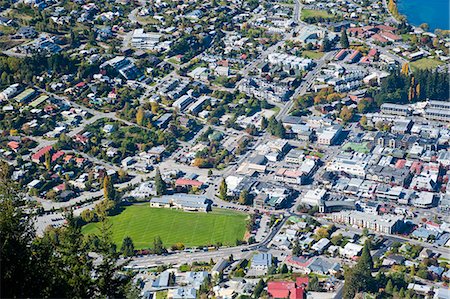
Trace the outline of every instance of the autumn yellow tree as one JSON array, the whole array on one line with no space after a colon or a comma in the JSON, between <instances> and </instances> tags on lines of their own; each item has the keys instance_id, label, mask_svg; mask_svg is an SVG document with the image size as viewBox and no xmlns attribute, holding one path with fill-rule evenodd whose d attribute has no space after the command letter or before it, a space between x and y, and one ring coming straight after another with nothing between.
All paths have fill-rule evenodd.
<instances>
[{"instance_id":1,"label":"autumn yellow tree","mask_svg":"<svg viewBox=\"0 0 450 299\"><path fill-rule=\"evenodd\" d=\"M136 123L141 126L143 125L145 115L144 110L142 107L139 107L137 112L136 115Z\"/></svg>"},{"instance_id":2,"label":"autumn yellow tree","mask_svg":"<svg viewBox=\"0 0 450 299\"><path fill-rule=\"evenodd\" d=\"M402 66L401 73L402 74L406 76L409 75L409 65L408 63L404 63Z\"/></svg>"}]
</instances>

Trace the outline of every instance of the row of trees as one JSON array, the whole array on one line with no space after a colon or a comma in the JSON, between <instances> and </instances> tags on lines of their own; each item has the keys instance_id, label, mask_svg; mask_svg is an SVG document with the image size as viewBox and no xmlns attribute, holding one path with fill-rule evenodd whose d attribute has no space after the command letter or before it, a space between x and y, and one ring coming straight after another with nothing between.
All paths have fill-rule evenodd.
<instances>
[{"instance_id":1,"label":"row of trees","mask_svg":"<svg viewBox=\"0 0 450 299\"><path fill-rule=\"evenodd\" d=\"M447 100L450 90L449 88L450 82L448 73L429 70L421 70L411 73L408 66L403 66L401 72L395 72L388 76L382 83L379 90L372 92L375 101L378 106L386 102L400 103L399 104L426 100L427 99L436 99Z\"/></svg>"}]
</instances>

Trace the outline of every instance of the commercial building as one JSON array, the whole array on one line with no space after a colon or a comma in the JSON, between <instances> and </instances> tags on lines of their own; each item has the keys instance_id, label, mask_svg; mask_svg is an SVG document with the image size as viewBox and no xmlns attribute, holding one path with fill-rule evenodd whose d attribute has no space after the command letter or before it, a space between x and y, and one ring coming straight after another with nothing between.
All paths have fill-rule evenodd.
<instances>
[{"instance_id":1,"label":"commercial building","mask_svg":"<svg viewBox=\"0 0 450 299\"><path fill-rule=\"evenodd\" d=\"M399 216L389 215L373 215L357 211L342 211L340 212L331 214L333 222L347 224L361 228L366 228L378 232L382 233L391 234L397 232L402 227L403 223L403 218Z\"/></svg>"},{"instance_id":2,"label":"commercial building","mask_svg":"<svg viewBox=\"0 0 450 299\"><path fill-rule=\"evenodd\" d=\"M323 129L321 133L318 134L318 144L325 145L331 145L335 144L335 143L339 137L342 131L342 127L339 125L335 125Z\"/></svg>"},{"instance_id":3,"label":"commercial building","mask_svg":"<svg viewBox=\"0 0 450 299\"><path fill-rule=\"evenodd\" d=\"M144 29L140 28L134 30L131 41L131 46L138 49L153 49L156 47L160 40L162 35L157 33L150 32L148 33L144 33Z\"/></svg>"},{"instance_id":4,"label":"commercial building","mask_svg":"<svg viewBox=\"0 0 450 299\"><path fill-rule=\"evenodd\" d=\"M381 105L381 112L384 114L396 115L401 116L407 116L411 115L411 111L407 105L402 105L387 103L385 103Z\"/></svg>"}]
</instances>

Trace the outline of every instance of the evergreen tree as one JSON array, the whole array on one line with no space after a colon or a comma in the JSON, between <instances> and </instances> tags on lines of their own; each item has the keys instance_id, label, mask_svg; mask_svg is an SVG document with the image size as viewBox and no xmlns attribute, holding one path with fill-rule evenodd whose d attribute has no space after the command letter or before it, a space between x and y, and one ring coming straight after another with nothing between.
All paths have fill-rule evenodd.
<instances>
[{"instance_id":1,"label":"evergreen tree","mask_svg":"<svg viewBox=\"0 0 450 299\"><path fill-rule=\"evenodd\" d=\"M315 275L310 278L308 283L308 287L307 287L309 291L320 291L320 287L318 279L319 278Z\"/></svg>"},{"instance_id":2,"label":"evergreen tree","mask_svg":"<svg viewBox=\"0 0 450 299\"><path fill-rule=\"evenodd\" d=\"M289 272L289 270L286 264L283 264L281 268L280 267L280 272L281 274L285 274Z\"/></svg>"},{"instance_id":3,"label":"evergreen tree","mask_svg":"<svg viewBox=\"0 0 450 299\"><path fill-rule=\"evenodd\" d=\"M134 245L132 240L130 237L126 236L123 240L122 244L121 249L122 254L127 257L130 257L134 255Z\"/></svg>"},{"instance_id":4,"label":"evergreen tree","mask_svg":"<svg viewBox=\"0 0 450 299\"><path fill-rule=\"evenodd\" d=\"M340 42L342 48L344 48L344 49L349 47L350 46L347 34L345 29L344 27L341 31Z\"/></svg>"},{"instance_id":5,"label":"evergreen tree","mask_svg":"<svg viewBox=\"0 0 450 299\"><path fill-rule=\"evenodd\" d=\"M267 120L263 115L261 119L261 125L260 123L261 130L265 130L267 128L268 124Z\"/></svg>"},{"instance_id":6,"label":"evergreen tree","mask_svg":"<svg viewBox=\"0 0 450 299\"><path fill-rule=\"evenodd\" d=\"M154 238L153 247L153 253L159 255L160 255L167 252L166 248L165 248L161 239L158 235L157 237Z\"/></svg>"},{"instance_id":7,"label":"evergreen tree","mask_svg":"<svg viewBox=\"0 0 450 299\"><path fill-rule=\"evenodd\" d=\"M389 279L387 283L385 288L385 292L392 295L393 293L393 284L391 279Z\"/></svg>"},{"instance_id":8,"label":"evergreen tree","mask_svg":"<svg viewBox=\"0 0 450 299\"><path fill-rule=\"evenodd\" d=\"M116 195L116 191L113 183L111 179L108 175L105 175L103 182L103 189L104 197L106 201L113 200L111 201L115 200Z\"/></svg>"},{"instance_id":9,"label":"evergreen tree","mask_svg":"<svg viewBox=\"0 0 450 299\"><path fill-rule=\"evenodd\" d=\"M259 299L261 295L264 290L265 286L265 283L263 279L260 279L254 289L252 296L252 298Z\"/></svg>"},{"instance_id":10,"label":"evergreen tree","mask_svg":"<svg viewBox=\"0 0 450 299\"><path fill-rule=\"evenodd\" d=\"M373 268L373 260L369 248L369 241L366 241L363 248L362 253L356 265L352 268L346 269L344 275L345 279L344 290L344 298L353 298L357 293L372 290L374 286L374 280L371 273Z\"/></svg>"},{"instance_id":11,"label":"evergreen tree","mask_svg":"<svg viewBox=\"0 0 450 299\"><path fill-rule=\"evenodd\" d=\"M225 179L222 179L221 183L219 187L219 197L224 200L228 199L227 198L227 191L228 189Z\"/></svg>"},{"instance_id":12,"label":"evergreen tree","mask_svg":"<svg viewBox=\"0 0 450 299\"><path fill-rule=\"evenodd\" d=\"M45 166L48 172L49 170L50 172L51 166L51 156L49 152L46 152L45 155Z\"/></svg>"},{"instance_id":13,"label":"evergreen tree","mask_svg":"<svg viewBox=\"0 0 450 299\"><path fill-rule=\"evenodd\" d=\"M101 223L100 228L100 233L98 237L98 252L102 257L100 264L95 267L97 277L95 284L98 289L98 291L104 298L124 298L126 291L120 276L116 275L117 271L122 267L118 263L119 254L116 250L116 246L111 239L112 233L111 229L112 225L107 218L104 218Z\"/></svg>"},{"instance_id":14,"label":"evergreen tree","mask_svg":"<svg viewBox=\"0 0 450 299\"><path fill-rule=\"evenodd\" d=\"M164 195L166 192L166 184L164 180L162 179L161 174L159 168L156 168L155 179L155 184L157 195Z\"/></svg>"}]
</instances>

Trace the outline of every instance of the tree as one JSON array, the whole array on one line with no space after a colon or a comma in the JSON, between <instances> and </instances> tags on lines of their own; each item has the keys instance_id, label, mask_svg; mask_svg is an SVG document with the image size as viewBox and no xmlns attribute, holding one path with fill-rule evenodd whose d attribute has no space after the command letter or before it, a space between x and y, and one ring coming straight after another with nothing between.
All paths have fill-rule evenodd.
<instances>
[{"instance_id":1,"label":"tree","mask_svg":"<svg viewBox=\"0 0 450 299\"><path fill-rule=\"evenodd\" d=\"M342 48L344 48L344 49L349 47L350 46L348 38L346 31L346 30L344 27L341 31L340 42Z\"/></svg>"},{"instance_id":2,"label":"tree","mask_svg":"<svg viewBox=\"0 0 450 299\"><path fill-rule=\"evenodd\" d=\"M81 218L87 223L94 221L95 215L94 211L90 209L87 209L81 212Z\"/></svg>"},{"instance_id":3,"label":"tree","mask_svg":"<svg viewBox=\"0 0 450 299\"><path fill-rule=\"evenodd\" d=\"M164 195L166 192L166 184L164 180L162 179L161 174L159 168L156 168L155 179L154 178L157 195Z\"/></svg>"},{"instance_id":4,"label":"tree","mask_svg":"<svg viewBox=\"0 0 450 299\"><path fill-rule=\"evenodd\" d=\"M248 191L246 190L244 190L240 193L238 202L243 205L249 205L250 203L250 195Z\"/></svg>"},{"instance_id":5,"label":"tree","mask_svg":"<svg viewBox=\"0 0 450 299\"><path fill-rule=\"evenodd\" d=\"M267 128L268 124L267 119L263 116L262 115L261 122L260 126L262 130L265 130Z\"/></svg>"},{"instance_id":6,"label":"tree","mask_svg":"<svg viewBox=\"0 0 450 299\"><path fill-rule=\"evenodd\" d=\"M371 274L373 267L373 262L372 257L370 253L369 246L369 241L366 241L363 248L362 253L356 265L352 268L347 268L344 273L345 280L344 289L344 298L353 298L357 293L372 290L374 284L374 280Z\"/></svg>"},{"instance_id":7,"label":"tree","mask_svg":"<svg viewBox=\"0 0 450 299\"><path fill-rule=\"evenodd\" d=\"M318 277L315 275L309 279L309 280L307 288L308 288L308 291L311 291L316 292L321 290L320 287Z\"/></svg>"},{"instance_id":8,"label":"tree","mask_svg":"<svg viewBox=\"0 0 450 299\"><path fill-rule=\"evenodd\" d=\"M159 255L163 254L167 252L166 248L165 248L161 239L158 235L157 237L154 238L153 247L153 253Z\"/></svg>"},{"instance_id":9,"label":"tree","mask_svg":"<svg viewBox=\"0 0 450 299\"><path fill-rule=\"evenodd\" d=\"M253 290L252 298L256 298L254 299L260 298L261 295L265 287L265 283L263 279L260 279L255 287L254 292Z\"/></svg>"},{"instance_id":10,"label":"tree","mask_svg":"<svg viewBox=\"0 0 450 299\"><path fill-rule=\"evenodd\" d=\"M222 179L221 183L219 187L219 197L224 200L228 199L227 198L227 191L228 189L227 184L225 180L226 179Z\"/></svg>"},{"instance_id":11,"label":"tree","mask_svg":"<svg viewBox=\"0 0 450 299\"><path fill-rule=\"evenodd\" d=\"M51 156L49 152L46 152L45 155L45 166L48 171L51 169Z\"/></svg>"},{"instance_id":12,"label":"tree","mask_svg":"<svg viewBox=\"0 0 450 299\"><path fill-rule=\"evenodd\" d=\"M106 175L103 180L103 191L105 200L115 200L116 195L116 191L113 183L111 179L108 175Z\"/></svg>"},{"instance_id":13,"label":"tree","mask_svg":"<svg viewBox=\"0 0 450 299\"><path fill-rule=\"evenodd\" d=\"M104 218L101 223L98 238L97 253L101 255L102 257L100 264L95 267L97 278L95 282L99 293L106 298L124 298L126 290L123 287L122 277L115 274L124 266L118 263L119 254L116 250L116 246L112 241L112 224L110 223L108 218Z\"/></svg>"},{"instance_id":14,"label":"tree","mask_svg":"<svg viewBox=\"0 0 450 299\"><path fill-rule=\"evenodd\" d=\"M402 66L401 70L401 74L405 75L405 76L409 75L409 63L403 63Z\"/></svg>"},{"instance_id":15,"label":"tree","mask_svg":"<svg viewBox=\"0 0 450 299\"><path fill-rule=\"evenodd\" d=\"M134 245L132 240L130 237L126 236L123 240L122 244L121 249L122 254L127 257L130 257L134 255Z\"/></svg>"},{"instance_id":16,"label":"tree","mask_svg":"<svg viewBox=\"0 0 450 299\"><path fill-rule=\"evenodd\" d=\"M283 264L281 268L280 267L280 272L281 274L285 274L289 272L289 270L286 264Z\"/></svg>"},{"instance_id":17,"label":"tree","mask_svg":"<svg viewBox=\"0 0 450 299\"><path fill-rule=\"evenodd\" d=\"M346 106L344 106L341 111L339 115L339 116L342 120L345 123L351 120L353 116L353 109L350 109Z\"/></svg>"},{"instance_id":18,"label":"tree","mask_svg":"<svg viewBox=\"0 0 450 299\"><path fill-rule=\"evenodd\" d=\"M387 283L385 288L385 292L392 295L393 293L393 284L391 279L389 279Z\"/></svg>"},{"instance_id":19,"label":"tree","mask_svg":"<svg viewBox=\"0 0 450 299\"><path fill-rule=\"evenodd\" d=\"M143 125L144 119L145 118L145 114L144 110L142 106L141 105L138 109L138 110L136 114L136 123L141 126Z\"/></svg>"},{"instance_id":20,"label":"tree","mask_svg":"<svg viewBox=\"0 0 450 299\"><path fill-rule=\"evenodd\" d=\"M328 37L329 36L325 33L324 37L322 41L321 47L320 48L321 52L327 52L331 50L332 46L332 44Z\"/></svg>"},{"instance_id":21,"label":"tree","mask_svg":"<svg viewBox=\"0 0 450 299\"><path fill-rule=\"evenodd\" d=\"M367 125L367 117L364 115L363 115L360 120L359 122L362 127L366 127Z\"/></svg>"}]
</instances>

